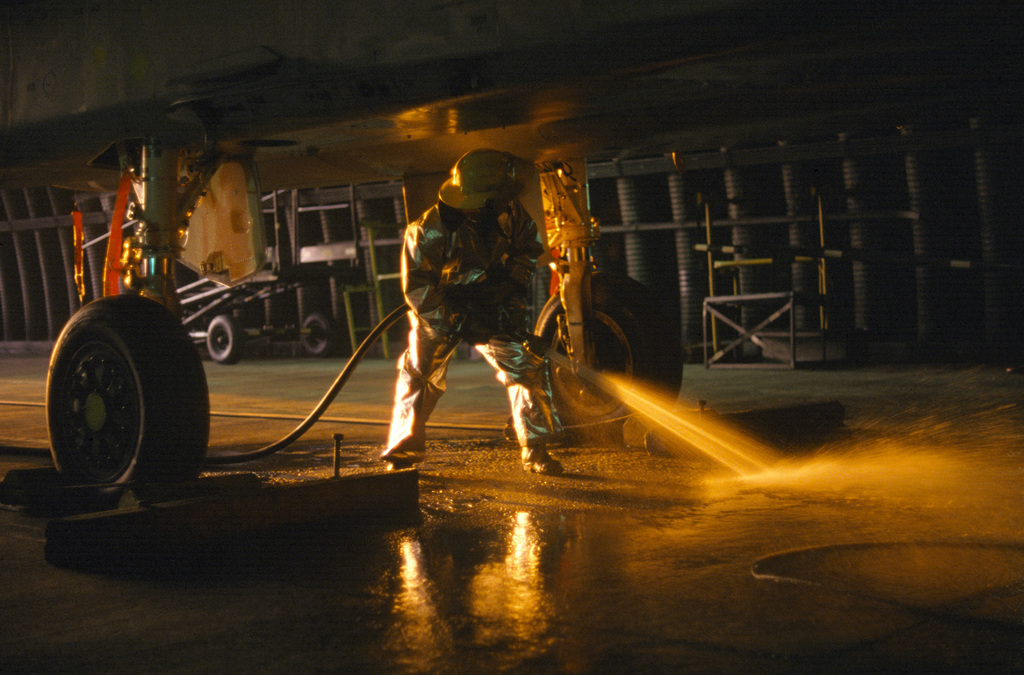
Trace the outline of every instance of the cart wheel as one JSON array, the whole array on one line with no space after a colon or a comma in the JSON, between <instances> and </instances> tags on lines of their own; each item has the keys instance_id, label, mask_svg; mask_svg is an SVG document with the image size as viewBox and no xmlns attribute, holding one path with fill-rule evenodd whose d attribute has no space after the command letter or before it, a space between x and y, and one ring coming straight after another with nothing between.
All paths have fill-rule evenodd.
<instances>
[{"instance_id":1,"label":"cart wheel","mask_svg":"<svg viewBox=\"0 0 1024 675\"><path fill-rule=\"evenodd\" d=\"M232 317L224 313L215 317L209 324L206 341L208 351L212 359L221 364L228 365L237 363L241 359L244 335Z\"/></svg>"},{"instance_id":2,"label":"cart wheel","mask_svg":"<svg viewBox=\"0 0 1024 675\"><path fill-rule=\"evenodd\" d=\"M595 349L595 369L624 375L676 394L681 384L683 360L679 336L649 290L634 279L609 273L594 273L591 283L593 323L586 327ZM553 365L552 386L556 405L567 422L574 424L591 423L614 418L627 412L624 405L605 391L580 380L570 371ZM535 332L550 343L555 350L564 354L567 336L562 335L558 319L565 314L558 295L548 300L540 315Z\"/></svg>"},{"instance_id":3,"label":"cart wheel","mask_svg":"<svg viewBox=\"0 0 1024 675\"><path fill-rule=\"evenodd\" d=\"M209 398L204 370L196 349L181 322L162 305L138 296L111 296L89 303L72 317L57 340L50 363L46 399L46 411L51 450L56 467L61 473L97 483L186 480L197 476L206 454L209 432Z\"/></svg>"},{"instance_id":4,"label":"cart wheel","mask_svg":"<svg viewBox=\"0 0 1024 675\"><path fill-rule=\"evenodd\" d=\"M331 355L334 346L333 342L334 332L332 322L319 312L310 313L304 320L301 327L300 340L302 346L307 355L315 357L325 357Z\"/></svg>"}]
</instances>

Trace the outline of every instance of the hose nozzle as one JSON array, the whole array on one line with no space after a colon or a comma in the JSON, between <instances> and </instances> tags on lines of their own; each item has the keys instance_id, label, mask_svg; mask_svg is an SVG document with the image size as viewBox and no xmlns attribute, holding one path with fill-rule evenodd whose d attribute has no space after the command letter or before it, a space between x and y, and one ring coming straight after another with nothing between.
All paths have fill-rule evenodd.
<instances>
[{"instance_id":1,"label":"hose nozzle","mask_svg":"<svg viewBox=\"0 0 1024 675\"><path fill-rule=\"evenodd\" d=\"M543 338L532 333L524 332L517 332L512 335L513 340L522 345L527 352L541 359L547 358L550 347Z\"/></svg>"}]
</instances>

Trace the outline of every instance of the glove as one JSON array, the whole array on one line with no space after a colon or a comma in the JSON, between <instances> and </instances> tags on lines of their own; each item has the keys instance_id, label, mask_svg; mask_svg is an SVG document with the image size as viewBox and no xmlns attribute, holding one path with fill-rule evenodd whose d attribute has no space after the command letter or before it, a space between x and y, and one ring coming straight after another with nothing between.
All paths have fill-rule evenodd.
<instances>
[{"instance_id":1,"label":"glove","mask_svg":"<svg viewBox=\"0 0 1024 675\"><path fill-rule=\"evenodd\" d=\"M525 298L528 293L528 288L523 284L513 279L504 265L500 263L494 263L487 269L486 274L487 284L492 285L495 295L503 301L512 296L518 296Z\"/></svg>"},{"instance_id":2,"label":"glove","mask_svg":"<svg viewBox=\"0 0 1024 675\"><path fill-rule=\"evenodd\" d=\"M444 302L454 313L471 313L494 303L494 291L486 282L466 285L455 285L445 288L442 294Z\"/></svg>"},{"instance_id":3,"label":"glove","mask_svg":"<svg viewBox=\"0 0 1024 675\"><path fill-rule=\"evenodd\" d=\"M509 300L516 297L526 297L527 288L513 279L499 262L488 267L482 282L470 284L448 286L443 291L443 299L454 318L455 334L463 340L472 344L486 343L495 335L507 332L513 325L507 305Z\"/></svg>"},{"instance_id":4,"label":"glove","mask_svg":"<svg viewBox=\"0 0 1024 675\"><path fill-rule=\"evenodd\" d=\"M486 280L478 283L447 286L442 293L443 300L454 312L465 313L471 313L484 312L501 305L511 298L516 297L525 297L527 289L505 273L492 275L489 271Z\"/></svg>"},{"instance_id":5,"label":"glove","mask_svg":"<svg viewBox=\"0 0 1024 675\"><path fill-rule=\"evenodd\" d=\"M495 336L506 332L509 324L509 315L504 307L498 306L487 312L460 315L455 328L455 335L460 339L470 344L475 345L487 343Z\"/></svg>"}]
</instances>

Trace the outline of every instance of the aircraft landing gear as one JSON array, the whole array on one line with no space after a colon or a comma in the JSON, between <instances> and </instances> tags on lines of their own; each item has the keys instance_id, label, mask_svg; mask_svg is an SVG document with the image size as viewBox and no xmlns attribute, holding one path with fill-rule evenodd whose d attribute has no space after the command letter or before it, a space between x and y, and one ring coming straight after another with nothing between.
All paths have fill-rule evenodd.
<instances>
[{"instance_id":1,"label":"aircraft landing gear","mask_svg":"<svg viewBox=\"0 0 1024 675\"><path fill-rule=\"evenodd\" d=\"M59 472L94 483L180 481L196 477L205 457L209 433L209 397L201 359L179 317L180 307L174 284L173 261L179 254L187 215L198 197L202 181L196 181L183 193L177 191L182 150L153 143L143 147L141 157L142 221L131 244L131 261L124 271L123 281L135 294L105 296L86 305L69 320L54 346L47 384L46 411L52 456Z\"/></svg>"},{"instance_id":2,"label":"aircraft landing gear","mask_svg":"<svg viewBox=\"0 0 1024 675\"><path fill-rule=\"evenodd\" d=\"M205 456L209 432L209 401L203 366L191 340L178 318L157 302L137 296L113 296L93 301L73 316L63 330L54 348L47 385L47 417L52 455L59 472L96 483L185 480L196 476Z\"/></svg>"},{"instance_id":3,"label":"aircraft landing gear","mask_svg":"<svg viewBox=\"0 0 1024 675\"><path fill-rule=\"evenodd\" d=\"M673 339L674 331L649 290L637 281L617 274L594 272L591 277L591 315L586 324L586 332L590 345L590 367L598 371L610 372L673 392L679 390L682 374L682 350L678 339ZM569 367L552 363L552 387L560 412L569 424L583 424L616 418L628 413L623 403L605 391L576 376ZM566 313L559 296L552 296L543 309L537 322L536 333L546 340L557 353L569 354L569 336L565 320Z\"/></svg>"},{"instance_id":4,"label":"aircraft landing gear","mask_svg":"<svg viewBox=\"0 0 1024 675\"><path fill-rule=\"evenodd\" d=\"M629 277L595 271L590 249L599 237L599 226L590 216L585 200L585 190L566 164L542 167L540 174L549 247L560 252L555 264L560 278L559 293L550 298L539 315L534 332L549 342L555 351L568 356L573 361L598 371L614 372L632 380L648 383L675 395L681 384L683 362L680 336L646 287ZM568 424L583 425L611 420L627 413L625 406L615 397L577 377L569 366L552 365L552 387L556 405Z\"/></svg>"}]
</instances>

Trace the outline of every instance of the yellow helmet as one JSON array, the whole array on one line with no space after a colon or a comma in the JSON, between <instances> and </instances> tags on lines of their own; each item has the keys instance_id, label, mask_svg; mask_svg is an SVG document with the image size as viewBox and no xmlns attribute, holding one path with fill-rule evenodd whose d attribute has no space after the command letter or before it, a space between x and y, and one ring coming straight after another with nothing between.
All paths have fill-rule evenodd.
<instances>
[{"instance_id":1,"label":"yellow helmet","mask_svg":"<svg viewBox=\"0 0 1024 675\"><path fill-rule=\"evenodd\" d=\"M512 155L501 151L488 149L479 149L467 153L460 158L452 169L451 176L442 186L439 191L440 200L451 207L462 210L470 210L483 207L489 199L504 201L510 200L518 194L520 187L516 182L514 162Z\"/></svg>"}]
</instances>

